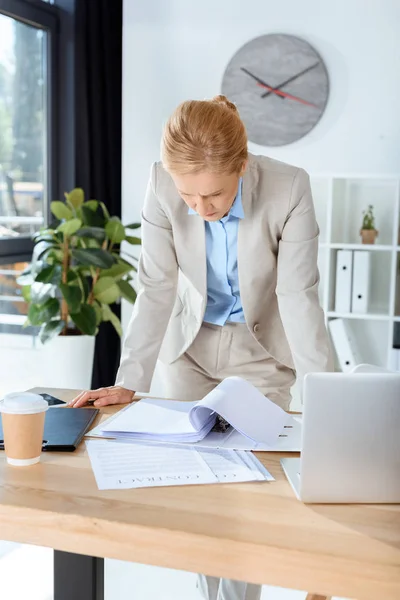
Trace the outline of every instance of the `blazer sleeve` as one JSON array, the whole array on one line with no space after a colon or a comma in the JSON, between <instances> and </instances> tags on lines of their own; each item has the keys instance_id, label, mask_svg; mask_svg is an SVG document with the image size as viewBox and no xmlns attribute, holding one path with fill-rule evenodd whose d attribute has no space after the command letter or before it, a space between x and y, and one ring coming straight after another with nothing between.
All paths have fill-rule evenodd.
<instances>
[{"instance_id":1,"label":"blazer sleeve","mask_svg":"<svg viewBox=\"0 0 400 600\"><path fill-rule=\"evenodd\" d=\"M324 320L324 316L318 297L319 274L317 265L319 229L316 220L308 174L300 168L294 178L287 217L279 242L277 268L277 286L276 290L281 318L290 348L298 379L302 380L306 372L333 371L333 361L330 343Z\"/></svg>"},{"instance_id":2,"label":"blazer sleeve","mask_svg":"<svg viewBox=\"0 0 400 600\"><path fill-rule=\"evenodd\" d=\"M157 165L153 164L146 194L142 216L142 238L141 255L139 260L138 277L139 290L123 345L120 365L116 379L116 384L134 391L148 392L161 346L175 302L178 276L178 267L171 223L161 206L157 197Z\"/></svg>"}]
</instances>

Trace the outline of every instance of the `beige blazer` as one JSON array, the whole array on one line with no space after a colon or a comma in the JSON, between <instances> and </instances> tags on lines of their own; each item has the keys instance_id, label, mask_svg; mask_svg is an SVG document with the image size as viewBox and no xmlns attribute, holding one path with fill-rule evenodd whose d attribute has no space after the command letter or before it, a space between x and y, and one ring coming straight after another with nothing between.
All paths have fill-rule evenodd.
<instances>
[{"instance_id":1,"label":"beige blazer","mask_svg":"<svg viewBox=\"0 0 400 600\"><path fill-rule=\"evenodd\" d=\"M319 275L317 265L319 228L316 221L308 175L304 170L261 156L250 155L247 169L243 177L242 199L244 214L238 228L238 266L241 300L247 325L252 334L271 356L281 363L296 370L298 378L311 371L327 371L333 368L330 347L318 296ZM142 249L139 267L140 289L125 339L116 383L129 389L145 392L149 390L157 359L171 363L184 353L194 340L202 324L207 301L205 224L203 219L189 215L187 206L181 198L170 176L159 162L152 166L142 216Z\"/></svg>"}]
</instances>

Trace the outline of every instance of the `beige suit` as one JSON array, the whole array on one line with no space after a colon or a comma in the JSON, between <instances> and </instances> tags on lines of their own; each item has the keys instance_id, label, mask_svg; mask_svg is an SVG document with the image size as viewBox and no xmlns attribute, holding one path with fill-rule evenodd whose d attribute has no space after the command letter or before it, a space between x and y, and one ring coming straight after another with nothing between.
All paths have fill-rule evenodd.
<instances>
[{"instance_id":1,"label":"beige suit","mask_svg":"<svg viewBox=\"0 0 400 600\"><path fill-rule=\"evenodd\" d=\"M318 297L319 276L317 267L318 233L308 175L301 169L261 156L250 155L248 167L243 177L242 201L245 218L240 220L238 234L238 265L241 300L247 325L253 337L278 363L296 371L300 379L306 372L332 370L333 366L328 338ZM173 363L190 347L200 330L207 302L205 225L203 219L190 215L171 178L159 162L152 166L142 217L142 250L139 269L140 289L124 344L117 384L133 390L148 391L158 356L164 363Z\"/></svg>"}]
</instances>

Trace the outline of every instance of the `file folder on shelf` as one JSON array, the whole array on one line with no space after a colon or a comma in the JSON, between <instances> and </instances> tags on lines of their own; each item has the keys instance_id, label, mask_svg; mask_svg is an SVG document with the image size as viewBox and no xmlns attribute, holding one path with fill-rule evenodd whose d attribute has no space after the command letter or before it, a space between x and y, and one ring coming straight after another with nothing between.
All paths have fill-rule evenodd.
<instances>
[{"instance_id":1,"label":"file folder on shelf","mask_svg":"<svg viewBox=\"0 0 400 600\"><path fill-rule=\"evenodd\" d=\"M354 336L349 325L348 321L340 318L330 320L328 324L332 340L336 353L340 367L343 372L350 372L355 366L364 362L360 356Z\"/></svg>"},{"instance_id":2,"label":"file folder on shelf","mask_svg":"<svg viewBox=\"0 0 400 600\"><path fill-rule=\"evenodd\" d=\"M353 264L353 274L352 297L352 312L357 313L368 313L370 283L370 263L371 253L368 251L354 251Z\"/></svg>"},{"instance_id":3,"label":"file folder on shelf","mask_svg":"<svg viewBox=\"0 0 400 600\"><path fill-rule=\"evenodd\" d=\"M352 284L353 252L350 250L337 250L336 275L335 300L335 311L339 313L349 313L351 310Z\"/></svg>"}]
</instances>

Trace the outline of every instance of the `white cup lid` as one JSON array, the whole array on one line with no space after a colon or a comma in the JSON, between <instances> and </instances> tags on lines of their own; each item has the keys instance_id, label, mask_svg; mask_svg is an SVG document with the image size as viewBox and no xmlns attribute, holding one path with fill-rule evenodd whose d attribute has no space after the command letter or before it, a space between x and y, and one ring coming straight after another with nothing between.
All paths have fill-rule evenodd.
<instances>
[{"instance_id":1,"label":"white cup lid","mask_svg":"<svg viewBox=\"0 0 400 600\"><path fill-rule=\"evenodd\" d=\"M43 399L40 395L32 393L15 392L6 395L0 405L0 412L10 414L33 414L47 411L49 407L47 401Z\"/></svg>"}]
</instances>

